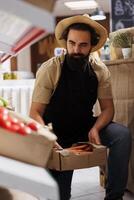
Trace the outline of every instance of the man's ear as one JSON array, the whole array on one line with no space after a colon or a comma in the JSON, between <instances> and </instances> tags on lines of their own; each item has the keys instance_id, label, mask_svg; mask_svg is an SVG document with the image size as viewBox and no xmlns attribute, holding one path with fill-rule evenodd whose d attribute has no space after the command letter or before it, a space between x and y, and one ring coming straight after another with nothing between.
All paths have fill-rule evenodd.
<instances>
[{"instance_id":1,"label":"man's ear","mask_svg":"<svg viewBox=\"0 0 134 200\"><path fill-rule=\"evenodd\" d=\"M97 45L97 43L98 43L100 38L98 37L96 37L96 35L92 37L91 44L93 46Z\"/></svg>"}]
</instances>

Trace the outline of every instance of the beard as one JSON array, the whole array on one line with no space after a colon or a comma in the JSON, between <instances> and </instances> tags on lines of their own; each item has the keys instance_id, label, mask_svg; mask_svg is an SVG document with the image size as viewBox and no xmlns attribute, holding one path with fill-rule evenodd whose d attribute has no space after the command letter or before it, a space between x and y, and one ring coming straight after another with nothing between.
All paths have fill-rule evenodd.
<instances>
[{"instance_id":1,"label":"beard","mask_svg":"<svg viewBox=\"0 0 134 200\"><path fill-rule=\"evenodd\" d=\"M86 55L82 54L78 53L80 54L67 54L66 57L67 64L70 69L74 71L85 71L86 67L88 63L89 54L85 56Z\"/></svg>"}]
</instances>

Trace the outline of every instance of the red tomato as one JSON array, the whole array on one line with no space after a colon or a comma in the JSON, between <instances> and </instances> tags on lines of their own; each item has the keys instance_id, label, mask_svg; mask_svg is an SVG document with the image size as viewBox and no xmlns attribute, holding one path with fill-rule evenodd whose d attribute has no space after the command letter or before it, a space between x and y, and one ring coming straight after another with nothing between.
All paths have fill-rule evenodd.
<instances>
[{"instance_id":1,"label":"red tomato","mask_svg":"<svg viewBox=\"0 0 134 200\"><path fill-rule=\"evenodd\" d=\"M21 127L18 131L19 134L23 135L27 135L32 133L31 129L29 127L25 126L23 127Z\"/></svg>"},{"instance_id":2,"label":"red tomato","mask_svg":"<svg viewBox=\"0 0 134 200\"><path fill-rule=\"evenodd\" d=\"M0 113L0 120L8 120L8 116L9 115L5 114Z\"/></svg>"},{"instance_id":3,"label":"red tomato","mask_svg":"<svg viewBox=\"0 0 134 200\"><path fill-rule=\"evenodd\" d=\"M12 125L10 121L3 121L1 124L2 127L8 130L10 130L10 129Z\"/></svg>"},{"instance_id":4,"label":"red tomato","mask_svg":"<svg viewBox=\"0 0 134 200\"><path fill-rule=\"evenodd\" d=\"M20 126L17 124L12 124L10 128L10 131L14 132L18 132L20 130Z\"/></svg>"},{"instance_id":5,"label":"red tomato","mask_svg":"<svg viewBox=\"0 0 134 200\"><path fill-rule=\"evenodd\" d=\"M30 122L26 125L29 127L34 131L37 131L39 128L39 124L38 124L35 122Z\"/></svg>"},{"instance_id":6,"label":"red tomato","mask_svg":"<svg viewBox=\"0 0 134 200\"><path fill-rule=\"evenodd\" d=\"M8 110L6 108L2 107L0 107L0 114L6 115L5 114L7 115L8 114Z\"/></svg>"},{"instance_id":7,"label":"red tomato","mask_svg":"<svg viewBox=\"0 0 134 200\"><path fill-rule=\"evenodd\" d=\"M8 115L5 114L4 116L1 112L0 114L0 126L5 127L5 125L8 120Z\"/></svg>"},{"instance_id":8,"label":"red tomato","mask_svg":"<svg viewBox=\"0 0 134 200\"><path fill-rule=\"evenodd\" d=\"M15 117L8 116L8 120L13 124L18 124L19 122L19 120Z\"/></svg>"},{"instance_id":9,"label":"red tomato","mask_svg":"<svg viewBox=\"0 0 134 200\"><path fill-rule=\"evenodd\" d=\"M20 127L21 128L25 127L25 124L22 122L20 121L17 123Z\"/></svg>"},{"instance_id":10,"label":"red tomato","mask_svg":"<svg viewBox=\"0 0 134 200\"><path fill-rule=\"evenodd\" d=\"M10 121L8 124L8 110L6 108L0 107L0 126L4 128L8 128L11 124Z\"/></svg>"}]
</instances>

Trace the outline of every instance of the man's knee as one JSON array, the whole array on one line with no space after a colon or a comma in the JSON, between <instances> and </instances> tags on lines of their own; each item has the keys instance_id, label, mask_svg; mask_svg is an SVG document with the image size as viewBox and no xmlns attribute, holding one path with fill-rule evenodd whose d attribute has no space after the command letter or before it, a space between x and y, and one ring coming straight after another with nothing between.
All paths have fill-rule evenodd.
<instances>
[{"instance_id":1,"label":"man's knee","mask_svg":"<svg viewBox=\"0 0 134 200\"><path fill-rule=\"evenodd\" d=\"M129 128L128 128L125 126L117 123L113 123L114 128L113 126L112 131L114 132L113 134L114 140L112 141L118 141L118 145L120 145L124 147L126 149L130 150L131 148L131 134Z\"/></svg>"},{"instance_id":2,"label":"man's knee","mask_svg":"<svg viewBox=\"0 0 134 200\"><path fill-rule=\"evenodd\" d=\"M129 128L126 127L122 125L118 124L116 124L117 129L117 133L119 136L121 140L131 143L131 134Z\"/></svg>"},{"instance_id":3,"label":"man's knee","mask_svg":"<svg viewBox=\"0 0 134 200\"><path fill-rule=\"evenodd\" d=\"M100 135L102 143L103 144L107 146L112 146L110 145L118 143L123 144L123 143L129 145L130 147L131 143L131 135L130 130L126 127L120 124L113 122L108 125L108 126L103 129Z\"/></svg>"}]
</instances>

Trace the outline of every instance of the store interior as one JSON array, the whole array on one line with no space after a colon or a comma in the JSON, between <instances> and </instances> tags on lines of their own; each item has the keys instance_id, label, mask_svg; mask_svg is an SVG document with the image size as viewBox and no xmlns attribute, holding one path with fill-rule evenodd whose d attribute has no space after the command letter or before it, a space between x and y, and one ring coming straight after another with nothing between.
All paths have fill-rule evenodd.
<instances>
[{"instance_id":1,"label":"store interior","mask_svg":"<svg viewBox=\"0 0 134 200\"><path fill-rule=\"evenodd\" d=\"M36 74L42 63L55 56L59 55L62 49L56 41L54 33L56 24L64 18L76 15L89 14L90 17L105 27L108 33L108 37L103 47L93 54L97 59L102 60L108 68L111 73L111 80L115 110L114 121L122 124L128 127L132 135L132 146L129 169L128 181L124 200L130 200L134 199L134 116L133 112L134 106L134 77L133 73L134 57L134 0L129 0L125 1L121 0L84 0L80 1L74 0L72 5L72 0L21 0L23 1L13 0L11 1L5 0L0 2L0 79L0 107L8 107L6 108L20 115L23 120L28 118ZM55 200L59 199L58 187L56 183L47 172L47 167L33 165L22 159L22 161L7 154L6 149L3 155L2 149L4 145L0 145L0 194L0 200L37 200L35 199L46 200L48 199ZM94 165L94 167L82 169L77 169L73 177L72 190L72 200L100 200L104 198L105 176L105 170L99 167ZM101 111L97 102L94 108L95 116ZM50 150L45 149L48 160L50 155ZM129 48L129 53L126 55L122 49ZM20 172L14 169L20 167ZM42 179L37 177L42 173ZM24 178L22 174L27 174ZM55 140L55 137L49 140ZM45 177L47 181L42 180ZM0 133L2 132L0 126ZM33 175L31 172L33 169Z\"/></svg>"}]
</instances>

